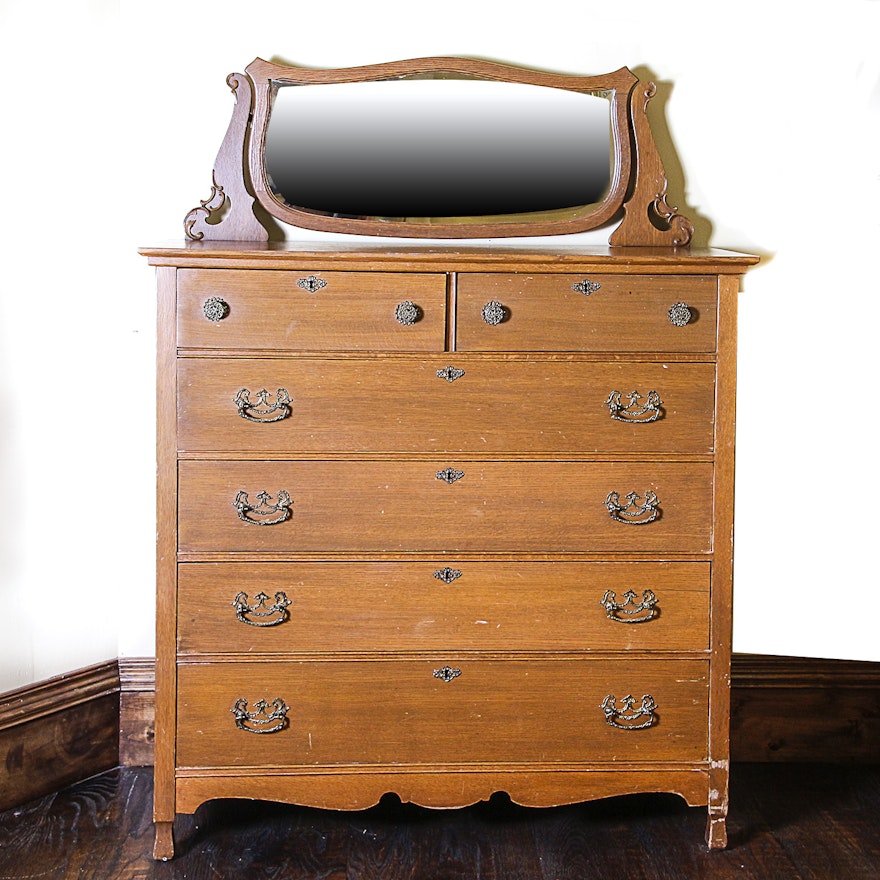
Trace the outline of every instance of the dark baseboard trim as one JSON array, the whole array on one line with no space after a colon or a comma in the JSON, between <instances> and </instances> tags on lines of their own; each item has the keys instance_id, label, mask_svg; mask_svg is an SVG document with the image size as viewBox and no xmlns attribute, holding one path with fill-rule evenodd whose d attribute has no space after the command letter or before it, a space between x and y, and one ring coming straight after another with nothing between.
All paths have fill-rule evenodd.
<instances>
[{"instance_id":1,"label":"dark baseboard trim","mask_svg":"<svg viewBox=\"0 0 880 880\"><path fill-rule=\"evenodd\" d=\"M0 810L16 806L118 765L119 759L118 735L120 686L117 661L113 659L0 695L0 765L2 776L0 787Z\"/></svg>"},{"instance_id":2,"label":"dark baseboard trim","mask_svg":"<svg viewBox=\"0 0 880 880\"><path fill-rule=\"evenodd\" d=\"M762 655L734 654L732 664L731 725L731 752L733 761L772 762L880 763L880 663Z\"/></svg>"},{"instance_id":3,"label":"dark baseboard trim","mask_svg":"<svg viewBox=\"0 0 880 880\"><path fill-rule=\"evenodd\" d=\"M155 658L119 658L119 672L121 687L119 725L119 759L122 766L152 766L154 758L155 672Z\"/></svg>"},{"instance_id":4,"label":"dark baseboard trim","mask_svg":"<svg viewBox=\"0 0 880 880\"><path fill-rule=\"evenodd\" d=\"M155 663L152 658L118 658L0 695L0 767L4 767L0 789L0 810L15 806L116 766L150 766L153 760ZM731 753L734 762L795 762L880 763L880 663L761 655L734 654L732 665Z\"/></svg>"}]
</instances>

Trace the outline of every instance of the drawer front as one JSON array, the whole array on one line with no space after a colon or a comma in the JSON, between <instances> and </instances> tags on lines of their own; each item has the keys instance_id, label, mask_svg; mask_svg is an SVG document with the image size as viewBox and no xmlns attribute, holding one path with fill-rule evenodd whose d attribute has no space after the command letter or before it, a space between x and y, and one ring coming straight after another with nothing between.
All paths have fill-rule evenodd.
<instances>
[{"instance_id":1,"label":"drawer front","mask_svg":"<svg viewBox=\"0 0 880 880\"><path fill-rule=\"evenodd\" d=\"M347 764L443 764L539 762L705 761L707 750L707 661L593 661L589 660L489 661L440 656L431 660L259 662L179 665L177 764L181 766L277 766ZM604 703L618 725L650 724L640 729L623 729L608 722ZM256 703L283 700L287 715L280 704L261 712ZM281 730L259 736L239 727L244 727ZM634 695L636 704L627 712L626 695ZM654 701L643 705L645 694Z\"/></svg>"},{"instance_id":2,"label":"drawer front","mask_svg":"<svg viewBox=\"0 0 880 880\"><path fill-rule=\"evenodd\" d=\"M589 462L479 461L450 458L414 461L316 461L312 462L180 461L179 546L182 551L288 552L339 551L393 552L404 551L565 552L598 551L703 553L711 550L712 466L706 462Z\"/></svg>"},{"instance_id":3,"label":"drawer front","mask_svg":"<svg viewBox=\"0 0 880 880\"><path fill-rule=\"evenodd\" d=\"M276 653L451 651L704 651L708 649L709 563L462 562L437 560L416 562L318 563L196 563L179 565L178 650L182 653Z\"/></svg>"},{"instance_id":4,"label":"drawer front","mask_svg":"<svg viewBox=\"0 0 880 880\"><path fill-rule=\"evenodd\" d=\"M522 452L651 452L710 453L713 447L714 365L694 363L597 363L529 359L509 360L475 359L452 354L429 360L401 358L336 360L319 358L263 359L182 358L179 362L179 448L184 451L279 452Z\"/></svg>"},{"instance_id":5,"label":"drawer front","mask_svg":"<svg viewBox=\"0 0 880 880\"><path fill-rule=\"evenodd\" d=\"M614 276L485 274L476 273L459 275L457 301L457 348L462 351L606 351L629 352L657 351L682 352L712 352L716 349L717 283L714 277L688 276ZM685 326L675 326L669 319L669 308L684 301L692 314ZM573 289L573 285L598 284L599 288L586 293ZM488 324L483 311L491 303L499 304L486 313L490 320L500 319L500 323Z\"/></svg>"},{"instance_id":6,"label":"drawer front","mask_svg":"<svg viewBox=\"0 0 880 880\"><path fill-rule=\"evenodd\" d=\"M443 351L445 343L446 281L443 274L378 273L256 270L186 270L178 270L178 345L183 348L205 348L354 351L376 349L392 351ZM221 299L227 308L214 313L215 321L205 316L205 302ZM410 301L417 309L408 316L405 305L400 312L400 320L417 319L411 325L398 321L398 307Z\"/></svg>"}]
</instances>

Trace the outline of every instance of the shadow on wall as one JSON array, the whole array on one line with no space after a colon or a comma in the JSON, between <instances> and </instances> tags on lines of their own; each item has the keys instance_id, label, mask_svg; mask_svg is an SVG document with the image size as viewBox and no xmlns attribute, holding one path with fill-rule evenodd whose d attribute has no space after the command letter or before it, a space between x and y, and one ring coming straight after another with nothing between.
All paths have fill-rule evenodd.
<instances>
[{"instance_id":1,"label":"shadow on wall","mask_svg":"<svg viewBox=\"0 0 880 880\"><path fill-rule=\"evenodd\" d=\"M24 541L24 523L21 503L26 496L17 431L20 424L15 401L7 380L0 387L0 412L4 413L0 421L0 484L7 502L0 506L0 605L4 610L0 627L0 693L31 682L33 674L33 655L31 634L22 623L27 597L21 588L22 548ZM1 374L9 378L11 370L2 368ZM8 351L10 347L4 345L2 349Z\"/></svg>"},{"instance_id":2,"label":"shadow on wall","mask_svg":"<svg viewBox=\"0 0 880 880\"><path fill-rule=\"evenodd\" d=\"M657 92L648 104L648 116L657 148L664 164L668 183L667 189L669 205L689 219L694 224L694 234L690 245L696 248L710 247L714 229L711 220L706 216L699 213L698 209L687 200L688 187L683 167L666 119L666 110L674 88L673 83L659 80L650 67L642 65L630 68L643 83L653 82ZM761 257L760 267L766 267L776 254L749 242L747 251ZM725 243L718 245L723 248Z\"/></svg>"},{"instance_id":3,"label":"shadow on wall","mask_svg":"<svg viewBox=\"0 0 880 880\"><path fill-rule=\"evenodd\" d=\"M698 213L695 207L686 201L687 187L683 168L669 129L666 117L666 110L673 88L673 83L659 80L651 69L643 64L630 69L644 83L653 82L656 87L656 93L647 104L647 112L656 145L665 167L668 184L667 190L669 205L689 219L694 224L694 233L691 244L694 247L707 247L712 237L713 228L710 219Z\"/></svg>"}]
</instances>

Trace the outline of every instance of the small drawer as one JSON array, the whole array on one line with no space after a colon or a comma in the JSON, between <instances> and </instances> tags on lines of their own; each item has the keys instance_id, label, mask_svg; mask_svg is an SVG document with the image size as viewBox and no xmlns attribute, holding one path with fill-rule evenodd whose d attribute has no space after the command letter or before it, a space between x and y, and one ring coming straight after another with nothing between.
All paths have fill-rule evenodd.
<instances>
[{"instance_id":1,"label":"small drawer","mask_svg":"<svg viewBox=\"0 0 880 880\"><path fill-rule=\"evenodd\" d=\"M608 551L705 553L711 551L712 465L707 462L644 462L477 461L453 457L413 461L180 461L179 546L183 552L457 552L536 553Z\"/></svg>"},{"instance_id":2,"label":"small drawer","mask_svg":"<svg viewBox=\"0 0 880 880\"><path fill-rule=\"evenodd\" d=\"M209 349L327 350L338 351L380 350L397 351L443 351L445 343L446 279L440 274L251 270L182 270L178 272L178 344L180 348Z\"/></svg>"},{"instance_id":3,"label":"small drawer","mask_svg":"<svg viewBox=\"0 0 880 880\"><path fill-rule=\"evenodd\" d=\"M717 283L715 277L659 275L653 276L540 274L536 275L467 273L458 276L456 347L462 351L582 351L710 353L716 349Z\"/></svg>"},{"instance_id":4,"label":"small drawer","mask_svg":"<svg viewBox=\"0 0 880 880\"><path fill-rule=\"evenodd\" d=\"M323 453L400 452L518 453L653 452L711 454L714 442L714 364L682 363L599 363L527 358L502 360L470 355L445 355L441 358L252 359L182 358L178 361L179 449L186 452Z\"/></svg>"},{"instance_id":5,"label":"small drawer","mask_svg":"<svg viewBox=\"0 0 880 880\"><path fill-rule=\"evenodd\" d=\"M710 563L612 563L427 560L418 562L284 563L189 563L178 566L178 651L184 653L302 654L330 652L385 654L416 651L505 652L704 651L708 649Z\"/></svg>"},{"instance_id":6,"label":"small drawer","mask_svg":"<svg viewBox=\"0 0 880 880\"><path fill-rule=\"evenodd\" d=\"M177 764L183 767L243 767L374 764L459 765L473 763L687 761L705 761L707 752L708 662L647 660L479 660L440 655L424 660L240 662L179 665Z\"/></svg>"}]
</instances>

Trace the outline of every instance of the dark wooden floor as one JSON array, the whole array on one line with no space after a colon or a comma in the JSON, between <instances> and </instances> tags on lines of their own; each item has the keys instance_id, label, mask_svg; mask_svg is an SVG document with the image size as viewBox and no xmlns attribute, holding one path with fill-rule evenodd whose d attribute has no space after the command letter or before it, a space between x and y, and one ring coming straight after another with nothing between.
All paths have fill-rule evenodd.
<instances>
[{"instance_id":1,"label":"dark wooden floor","mask_svg":"<svg viewBox=\"0 0 880 880\"><path fill-rule=\"evenodd\" d=\"M206 805L193 817L178 818L178 857L170 863L156 863L150 858L152 777L149 768L112 771L20 808L0 813L0 880L88 878L92 880L217 880L297 880L307 878L334 880L602 880L870 880L880 879L880 767L784 764L738 764L732 774L731 846L727 851L708 853L703 843L704 810L688 808L674 795L640 795L548 810L515 807L503 796L464 811L429 811L390 801L360 813L338 813L262 803L226 801Z\"/></svg>"}]
</instances>

